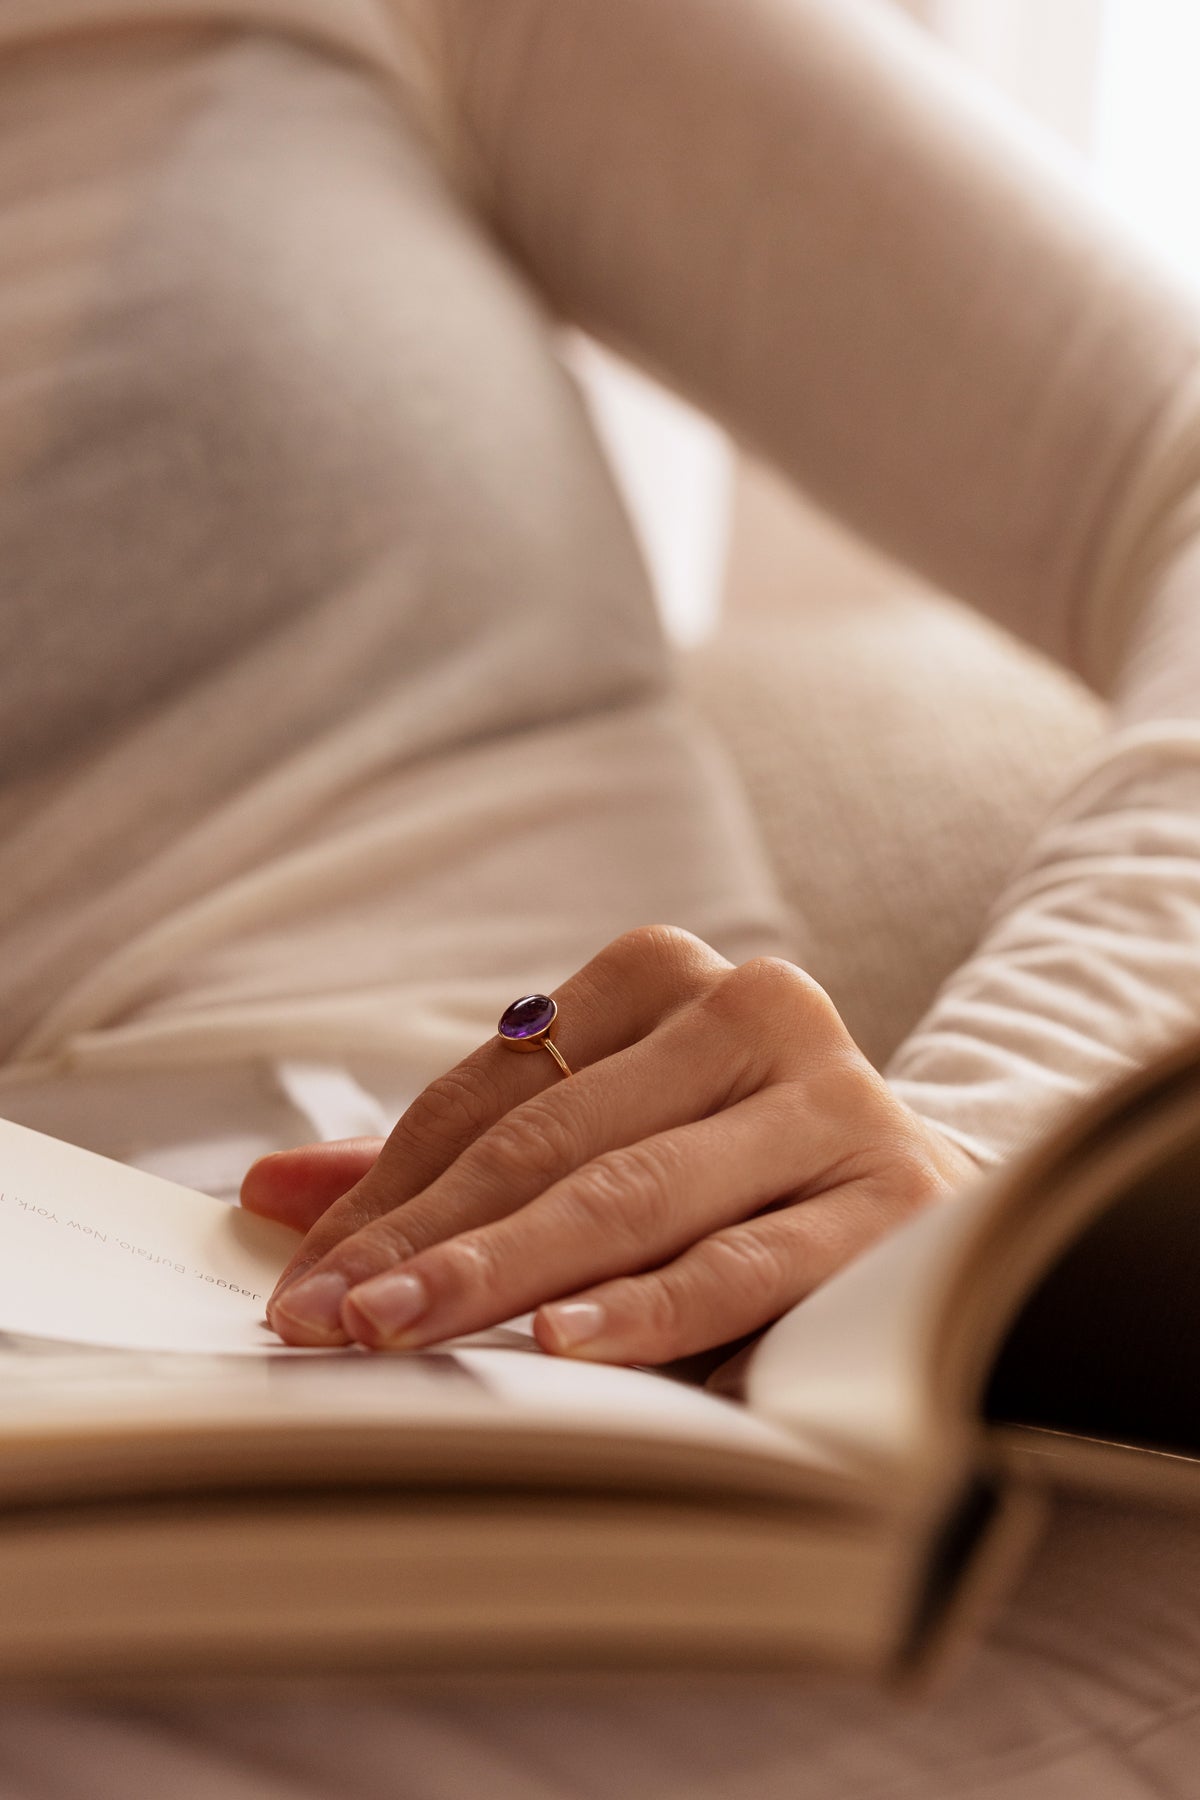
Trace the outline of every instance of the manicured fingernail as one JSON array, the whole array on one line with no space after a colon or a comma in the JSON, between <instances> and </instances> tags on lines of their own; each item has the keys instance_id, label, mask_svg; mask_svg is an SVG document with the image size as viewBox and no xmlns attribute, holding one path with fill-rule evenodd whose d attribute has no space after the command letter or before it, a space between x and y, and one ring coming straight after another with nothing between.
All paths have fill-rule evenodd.
<instances>
[{"instance_id":1,"label":"manicured fingernail","mask_svg":"<svg viewBox=\"0 0 1200 1800\"><path fill-rule=\"evenodd\" d=\"M563 1351L574 1349L602 1335L607 1322L606 1310L598 1303L590 1301L574 1301L543 1307L540 1317L549 1328L556 1350Z\"/></svg>"},{"instance_id":2,"label":"manicured fingernail","mask_svg":"<svg viewBox=\"0 0 1200 1800\"><path fill-rule=\"evenodd\" d=\"M347 1300L348 1326L353 1334L357 1315L364 1321L372 1340L394 1340L418 1321L428 1308L429 1298L426 1288L418 1276L406 1272L381 1276L355 1288Z\"/></svg>"},{"instance_id":3,"label":"manicured fingernail","mask_svg":"<svg viewBox=\"0 0 1200 1800\"><path fill-rule=\"evenodd\" d=\"M279 1299L272 1301L269 1311L271 1323L278 1330L277 1319L281 1319L289 1326L307 1333L315 1333L329 1339L344 1340L345 1334L341 1322L341 1307L350 1284L344 1276L331 1270L310 1276L287 1287Z\"/></svg>"}]
</instances>

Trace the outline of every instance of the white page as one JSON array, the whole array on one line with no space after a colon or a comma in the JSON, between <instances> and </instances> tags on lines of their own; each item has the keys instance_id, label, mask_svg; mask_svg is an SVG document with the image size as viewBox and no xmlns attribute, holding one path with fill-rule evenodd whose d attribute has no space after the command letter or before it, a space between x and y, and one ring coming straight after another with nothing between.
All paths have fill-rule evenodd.
<instances>
[{"instance_id":1,"label":"white page","mask_svg":"<svg viewBox=\"0 0 1200 1800\"><path fill-rule=\"evenodd\" d=\"M299 1240L294 1232L206 1196L0 1119L0 1331L120 1348L265 1353L284 1349L263 1322L266 1299Z\"/></svg>"},{"instance_id":2,"label":"white page","mask_svg":"<svg viewBox=\"0 0 1200 1800\"><path fill-rule=\"evenodd\" d=\"M826 1454L806 1454L795 1438L726 1401L639 1370L555 1359L537 1354L527 1323L519 1321L404 1359L363 1359L360 1352L288 1351L262 1322L265 1300L298 1241L295 1233L199 1193L0 1119L0 1351L6 1420L20 1415L56 1430L63 1414L83 1413L93 1426L136 1410L161 1413L165 1387L178 1420L246 1410L274 1420L296 1411L306 1416L332 1408L339 1418L455 1416L501 1427L517 1413L558 1434L579 1426L696 1442L830 1468ZM301 1385L256 1377L246 1358L269 1365L281 1357L309 1359ZM239 1370L181 1357L156 1362L140 1354L149 1351L236 1356ZM70 1345L139 1353L130 1363L69 1353ZM51 1355L38 1358L4 1336L40 1340ZM346 1359L368 1364L347 1384Z\"/></svg>"},{"instance_id":3,"label":"white page","mask_svg":"<svg viewBox=\"0 0 1200 1800\"><path fill-rule=\"evenodd\" d=\"M879 1474L929 1457L932 1447L945 1447L951 1423L934 1412L928 1348L951 1271L1004 1190L1000 1176L983 1175L951 1200L924 1212L867 1249L770 1328L749 1360L746 1398L757 1414L800 1433L857 1463L878 1465Z\"/></svg>"}]
</instances>

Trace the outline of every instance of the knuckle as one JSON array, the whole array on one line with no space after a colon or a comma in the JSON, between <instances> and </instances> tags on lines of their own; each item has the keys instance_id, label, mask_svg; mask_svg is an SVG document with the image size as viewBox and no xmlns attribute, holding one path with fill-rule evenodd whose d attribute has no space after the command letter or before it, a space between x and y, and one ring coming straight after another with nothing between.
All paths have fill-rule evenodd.
<instances>
[{"instance_id":1,"label":"knuckle","mask_svg":"<svg viewBox=\"0 0 1200 1800\"><path fill-rule=\"evenodd\" d=\"M505 1115L493 1126L479 1146L480 1154L486 1152L488 1175L501 1183L524 1187L533 1179L545 1188L579 1160L577 1131L572 1122L555 1109L531 1102Z\"/></svg>"},{"instance_id":2,"label":"knuckle","mask_svg":"<svg viewBox=\"0 0 1200 1800\"><path fill-rule=\"evenodd\" d=\"M649 1271L637 1280L637 1313L639 1342L646 1346L648 1360L669 1358L684 1336L686 1320L686 1300L682 1285L678 1277L665 1270Z\"/></svg>"},{"instance_id":3,"label":"knuckle","mask_svg":"<svg viewBox=\"0 0 1200 1800\"><path fill-rule=\"evenodd\" d=\"M886 1158L884 1182L889 1212L906 1217L923 1209L943 1194L948 1184L926 1148L906 1136L891 1145Z\"/></svg>"},{"instance_id":4,"label":"knuckle","mask_svg":"<svg viewBox=\"0 0 1200 1800\"><path fill-rule=\"evenodd\" d=\"M782 1223L774 1232L746 1232L735 1227L712 1234L699 1249L697 1253L711 1275L715 1275L723 1288L748 1297L770 1296L779 1285L785 1264L783 1239L788 1233L786 1224Z\"/></svg>"},{"instance_id":5,"label":"knuckle","mask_svg":"<svg viewBox=\"0 0 1200 1800\"><path fill-rule=\"evenodd\" d=\"M799 966L777 957L759 957L737 966L713 992L713 999L718 1008L727 1008L738 1016L751 1014L757 1017L772 1009L785 1008L818 1019L827 1014L837 1015L829 996L816 980Z\"/></svg>"},{"instance_id":6,"label":"knuckle","mask_svg":"<svg viewBox=\"0 0 1200 1800\"><path fill-rule=\"evenodd\" d=\"M376 1218L336 1243L326 1246L316 1266L318 1271L335 1270L353 1284L366 1280L412 1258L424 1246L410 1234L401 1214L386 1214Z\"/></svg>"},{"instance_id":7,"label":"knuckle","mask_svg":"<svg viewBox=\"0 0 1200 1800\"><path fill-rule=\"evenodd\" d=\"M365 1241L370 1244L372 1234L386 1225L399 1202L388 1195L386 1181L373 1171L360 1185L331 1206L312 1229L305 1240L306 1248L321 1259L336 1253L348 1256Z\"/></svg>"},{"instance_id":8,"label":"knuckle","mask_svg":"<svg viewBox=\"0 0 1200 1800\"><path fill-rule=\"evenodd\" d=\"M391 1142L399 1148L400 1140L427 1146L462 1145L477 1136L499 1103L495 1080L481 1063L468 1062L460 1065L434 1080L408 1110Z\"/></svg>"},{"instance_id":9,"label":"knuckle","mask_svg":"<svg viewBox=\"0 0 1200 1800\"><path fill-rule=\"evenodd\" d=\"M653 924L636 927L617 938L609 948L609 954L616 965L624 970L632 965L637 970L660 969L673 976L707 965L715 953L693 934L680 927L661 924Z\"/></svg>"},{"instance_id":10,"label":"knuckle","mask_svg":"<svg viewBox=\"0 0 1200 1800\"><path fill-rule=\"evenodd\" d=\"M647 1215L652 1215L658 1224L670 1211L675 1195L668 1158L662 1157L648 1145L640 1144L616 1149L586 1165L564 1193L563 1202L575 1225L591 1236L601 1236L610 1249L640 1262L645 1252Z\"/></svg>"},{"instance_id":11,"label":"knuckle","mask_svg":"<svg viewBox=\"0 0 1200 1800\"><path fill-rule=\"evenodd\" d=\"M406 1218L404 1210L400 1209L378 1219L359 1234L359 1242L378 1256L381 1251L388 1262L407 1261L425 1247L422 1238L411 1230L411 1221Z\"/></svg>"},{"instance_id":12,"label":"knuckle","mask_svg":"<svg viewBox=\"0 0 1200 1800\"><path fill-rule=\"evenodd\" d=\"M863 1211L872 1223L872 1232L889 1229L945 1198L954 1185L944 1169L939 1165L929 1145L910 1132L900 1129L880 1133L864 1143L839 1172L839 1180L856 1194L855 1211Z\"/></svg>"},{"instance_id":13,"label":"knuckle","mask_svg":"<svg viewBox=\"0 0 1200 1800\"><path fill-rule=\"evenodd\" d=\"M660 1218L667 1214L678 1197L680 1152L671 1139L661 1138L623 1147L609 1153L606 1161L610 1180L622 1194L634 1199L642 1216L649 1212Z\"/></svg>"},{"instance_id":14,"label":"knuckle","mask_svg":"<svg viewBox=\"0 0 1200 1800\"><path fill-rule=\"evenodd\" d=\"M464 1233L432 1252L422 1266L440 1290L452 1292L458 1300L487 1299L498 1289L501 1272L499 1247L485 1228L478 1231Z\"/></svg>"},{"instance_id":15,"label":"knuckle","mask_svg":"<svg viewBox=\"0 0 1200 1800\"><path fill-rule=\"evenodd\" d=\"M849 1039L825 1058L810 1058L799 1083L810 1107L814 1107L827 1119L842 1122L847 1144L857 1146L849 1159L866 1167L881 1140L894 1134L896 1102L885 1081Z\"/></svg>"}]
</instances>

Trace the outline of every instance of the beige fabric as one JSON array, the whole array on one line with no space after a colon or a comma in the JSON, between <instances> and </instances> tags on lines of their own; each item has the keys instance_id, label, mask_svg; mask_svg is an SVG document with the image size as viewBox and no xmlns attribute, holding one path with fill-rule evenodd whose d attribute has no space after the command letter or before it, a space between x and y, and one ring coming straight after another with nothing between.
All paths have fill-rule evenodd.
<instances>
[{"instance_id":1,"label":"beige fabric","mask_svg":"<svg viewBox=\"0 0 1200 1800\"><path fill-rule=\"evenodd\" d=\"M1048 154L963 92L963 73L885 7L806 0L753 0L735 9L693 0L681 31L678 9L631 0L503 0L488 7L463 0L451 9L482 198L549 292L577 317L653 362L832 508L933 578L1092 677L1104 680L1119 652L1132 568L1144 569L1184 470L1194 408L1178 408L1179 386L1196 364L1195 309L1150 275ZM621 131L605 132L619 95Z\"/></svg>"},{"instance_id":2,"label":"beige fabric","mask_svg":"<svg viewBox=\"0 0 1200 1800\"><path fill-rule=\"evenodd\" d=\"M297 4L2 4L6 325L0 408L9 723L0 809L0 1002L10 1083L45 1064L126 1066L370 1043L419 1078L486 1030L499 988L550 980L633 918L672 913L736 955L786 941L735 793L673 701L632 542L580 409L551 353L544 300L656 367L884 546L1118 694L1116 734L1034 847L972 956L891 1065L900 1092L986 1155L1011 1151L1059 1106L1194 1020L1200 1010L1200 805L1192 526L1197 434L1195 317L1089 209L1064 174L1002 122L980 123L932 52L880 10L811 0L689 0L687 12L635 0L424 0L336 9ZM546 886L547 845L564 852Z\"/></svg>"},{"instance_id":3,"label":"beige fabric","mask_svg":"<svg viewBox=\"0 0 1200 1800\"><path fill-rule=\"evenodd\" d=\"M283 1054L388 1053L410 1093L477 1043L514 993L557 981L619 931L652 918L680 919L737 957L780 946L775 897L739 795L709 742L668 693L668 665L644 570L576 391L553 357L549 322L479 228L461 213L392 100L355 71L283 39L217 33L73 39L0 60L8 228L0 236L9 329L0 338L0 565L5 569L0 662L0 1030L11 1088L48 1062L129 1067Z\"/></svg>"},{"instance_id":4,"label":"beige fabric","mask_svg":"<svg viewBox=\"0 0 1200 1800\"><path fill-rule=\"evenodd\" d=\"M1200 675L1191 552L1195 322L1035 158L981 133L932 63L876 15L839 0L446 0L417 20L397 5L0 0L0 633L0 1018L8 1105L35 1101L41 1061L121 1132L120 1103L172 1065L261 1073L260 1057L371 1050L399 1081L422 1079L476 1039L512 988L550 980L634 917L675 916L737 955L789 940L736 787L671 690L643 572L580 407L553 357L545 298L668 374L858 525L974 604L1118 691L1117 723L995 907L986 937L891 1064L901 1092L987 1153L1007 1151L1058 1105L1200 1013L1200 797L1194 752ZM300 1794L784 1794L1133 1800L1192 1792L1196 1762L1196 1544L1187 1523L1075 1511L1064 1522L969 1679L935 1714L911 1715L841 1684L580 1695L252 1706L0 1711L0 1783L11 1795ZM858 673L863 704L822 702L847 666L832 630L796 663L797 782L821 783L827 840L806 849L845 895L844 795L882 770L858 749L878 719L880 638ZM747 649L738 681L779 706L772 642ZM241 1140L296 1121L247 1082ZM1041 783L1028 767L999 811L1011 821ZM1013 825L970 902L977 913L1018 832ZM895 726L913 773L930 745ZM174 32L130 31L136 15L177 21ZM1096 1610L1096 1569L1104 1568L1111 1625Z\"/></svg>"},{"instance_id":5,"label":"beige fabric","mask_svg":"<svg viewBox=\"0 0 1200 1800\"><path fill-rule=\"evenodd\" d=\"M686 665L685 689L728 747L750 798L786 902L798 957L830 993L860 1048L882 1068L923 1015L938 988L971 953L1005 880L1064 783L1064 776L1099 739L1106 711L1081 685L974 614L893 580L872 598L850 595L831 608L818 579L806 590L804 562L772 577L795 588L790 616L732 618Z\"/></svg>"},{"instance_id":6,"label":"beige fabric","mask_svg":"<svg viewBox=\"0 0 1200 1800\"><path fill-rule=\"evenodd\" d=\"M510 0L487 10L464 2L459 70L479 150L477 184L505 231L556 300L593 329L640 354L870 537L1089 676L1119 689L1118 726L1150 709L1163 724L1149 753L1111 738L1101 776L1029 853L1024 885L1000 899L984 943L890 1066L898 1091L987 1155L1016 1149L1065 1104L1194 1021L1200 1008L1198 790L1186 721L1200 692L1194 590L1187 573L1198 418L1192 388L1198 341L1194 307L1148 271L1048 156L1005 120L974 116L957 75L881 8L758 0L732 10L696 0L683 33L674 8ZM608 143L603 123L620 92L622 130Z\"/></svg>"}]
</instances>

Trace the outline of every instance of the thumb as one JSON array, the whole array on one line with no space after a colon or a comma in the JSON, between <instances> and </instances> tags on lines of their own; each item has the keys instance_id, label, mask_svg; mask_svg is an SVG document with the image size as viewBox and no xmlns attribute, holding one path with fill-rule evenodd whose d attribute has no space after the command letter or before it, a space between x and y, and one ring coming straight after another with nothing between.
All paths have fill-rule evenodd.
<instances>
[{"instance_id":1,"label":"thumb","mask_svg":"<svg viewBox=\"0 0 1200 1800\"><path fill-rule=\"evenodd\" d=\"M306 1233L334 1202L347 1192L374 1166L385 1140L378 1138L359 1138L312 1144L271 1154L257 1160L246 1173L241 1186L241 1204L246 1210Z\"/></svg>"}]
</instances>

